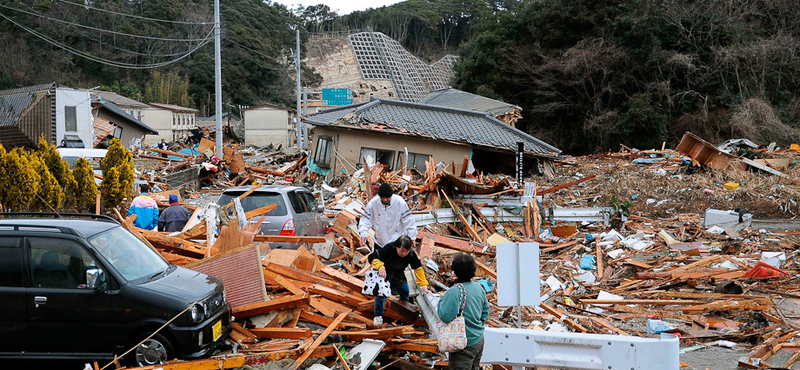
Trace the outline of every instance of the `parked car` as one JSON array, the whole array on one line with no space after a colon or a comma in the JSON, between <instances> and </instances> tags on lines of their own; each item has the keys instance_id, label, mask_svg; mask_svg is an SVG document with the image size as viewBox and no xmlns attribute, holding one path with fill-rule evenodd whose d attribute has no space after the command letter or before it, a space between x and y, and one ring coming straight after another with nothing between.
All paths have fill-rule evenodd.
<instances>
[{"instance_id":1,"label":"parked car","mask_svg":"<svg viewBox=\"0 0 800 370\"><path fill-rule=\"evenodd\" d=\"M259 233L267 235L306 236L322 236L326 234L328 227L328 220L324 214L322 205L317 202L313 194L306 188L294 186L269 186L265 185L258 188L251 194L241 200L242 208L247 212L275 203L277 207L265 215L260 227ZM255 186L240 186L226 189L216 202L221 205L226 205L234 199L252 189ZM270 243L270 248L285 248L296 249L302 244L294 243ZM228 211L233 213L233 206Z\"/></svg>"},{"instance_id":2,"label":"parked car","mask_svg":"<svg viewBox=\"0 0 800 370\"><path fill-rule=\"evenodd\" d=\"M207 356L230 333L231 313L222 281L218 278L170 264L164 258L111 218L98 215L32 214L6 213L0 220L0 359L70 359L109 360L136 346L123 360L138 366L159 364L171 358L191 359ZM145 340L165 324L164 328Z\"/></svg>"},{"instance_id":3,"label":"parked car","mask_svg":"<svg viewBox=\"0 0 800 370\"><path fill-rule=\"evenodd\" d=\"M102 176L100 165L101 160L105 157L108 151L107 149L94 149L72 148L57 148L56 150L60 155L64 159L68 162L70 170L73 170L79 158L84 158L89 162L96 176L97 175ZM101 179L95 178L96 185L100 185Z\"/></svg>"}]
</instances>

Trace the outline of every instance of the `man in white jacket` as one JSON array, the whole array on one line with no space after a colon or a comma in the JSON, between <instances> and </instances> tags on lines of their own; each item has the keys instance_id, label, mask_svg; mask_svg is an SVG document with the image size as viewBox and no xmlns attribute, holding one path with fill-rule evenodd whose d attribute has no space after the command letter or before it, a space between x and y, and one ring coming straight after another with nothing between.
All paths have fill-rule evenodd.
<instances>
[{"instance_id":1,"label":"man in white jacket","mask_svg":"<svg viewBox=\"0 0 800 370\"><path fill-rule=\"evenodd\" d=\"M393 190L389 184L383 182L378 189L378 194L369 201L365 208L364 215L361 217L358 230L361 238L361 245L366 245L367 237L371 227L375 232L375 249L395 241L400 237L407 234L413 242L416 238L417 234L416 224L411 214L408 204L401 196L393 194Z\"/></svg>"}]
</instances>

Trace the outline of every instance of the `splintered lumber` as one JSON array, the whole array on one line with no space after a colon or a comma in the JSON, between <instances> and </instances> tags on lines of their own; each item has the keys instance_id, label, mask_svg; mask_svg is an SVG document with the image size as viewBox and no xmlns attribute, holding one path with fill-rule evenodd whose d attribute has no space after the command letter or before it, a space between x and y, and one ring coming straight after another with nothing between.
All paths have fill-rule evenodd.
<instances>
[{"instance_id":1,"label":"splintered lumber","mask_svg":"<svg viewBox=\"0 0 800 370\"><path fill-rule=\"evenodd\" d=\"M398 327L380 329L357 331L336 331L332 333L335 335L340 335L344 341L362 341L365 339L374 339L385 340L406 335L412 334L416 332L412 326L402 326Z\"/></svg>"},{"instance_id":2,"label":"splintered lumber","mask_svg":"<svg viewBox=\"0 0 800 370\"><path fill-rule=\"evenodd\" d=\"M367 200L368 201L372 199L374 195L372 191L371 170L369 165L366 160L366 158L364 158L363 162L364 176L366 188Z\"/></svg>"},{"instance_id":3,"label":"splintered lumber","mask_svg":"<svg viewBox=\"0 0 800 370\"><path fill-rule=\"evenodd\" d=\"M426 236L429 238L433 239L436 246L468 253L484 254L482 249L474 245L469 241L446 236L422 232L420 237Z\"/></svg>"},{"instance_id":4,"label":"splintered lumber","mask_svg":"<svg viewBox=\"0 0 800 370\"><path fill-rule=\"evenodd\" d=\"M313 293L318 294L322 296L337 302L341 302L351 306L358 307L362 303L363 303L369 300L358 296L333 289L322 285L314 284L310 290Z\"/></svg>"},{"instance_id":5,"label":"splintered lumber","mask_svg":"<svg viewBox=\"0 0 800 370\"><path fill-rule=\"evenodd\" d=\"M285 174L281 172L264 168L251 166L249 165L245 165L246 170L260 173L270 175L281 177L285 176Z\"/></svg>"},{"instance_id":6,"label":"splintered lumber","mask_svg":"<svg viewBox=\"0 0 800 370\"><path fill-rule=\"evenodd\" d=\"M556 317L556 318L560 318L565 317L563 321L565 323L569 326L578 331L584 333L589 332L589 330L573 319L569 318L567 314L545 303L541 303L540 307L550 314Z\"/></svg>"},{"instance_id":7,"label":"splintered lumber","mask_svg":"<svg viewBox=\"0 0 800 370\"><path fill-rule=\"evenodd\" d=\"M232 313L238 318L243 318L271 312L295 307L309 304L309 297L301 295L293 295L258 303L233 308Z\"/></svg>"},{"instance_id":8,"label":"splintered lumber","mask_svg":"<svg viewBox=\"0 0 800 370\"><path fill-rule=\"evenodd\" d=\"M244 328L239 324L235 322L232 322L231 325L232 330L231 335L235 335L232 333L237 333L238 335L247 339L250 341L256 341L254 340L258 338L252 333Z\"/></svg>"},{"instance_id":9,"label":"splintered lumber","mask_svg":"<svg viewBox=\"0 0 800 370\"><path fill-rule=\"evenodd\" d=\"M599 175L592 175L580 179L578 180L567 183L550 188L537 193L536 195L542 195L557 191L583 182L591 180L595 178L599 177Z\"/></svg>"},{"instance_id":10,"label":"splintered lumber","mask_svg":"<svg viewBox=\"0 0 800 370\"><path fill-rule=\"evenodd\" d=\"M149 150L157 153L162 154L163 154L185 158L191 157L191 155L184 154L172 151L158 149L156 148L152 148Z\"/></svg>"},{"instance_id":11,"label":"splintered lumber","mask_svg":"<svg viewBox=\"0 0 800 370\"><path fill-rule=\"evenodd\" d=\"M320 334L317 338L311 345L300 357L296 359L294 363L290 366L288 370L296 370L302 365L304 361L308 359L317 348L327 338L330 333L334 331L337 325L348 315L349 311L343 312L335 319L331 325L326 328L324 332Z\"/></svg>"},{"instance_id":12,"label":"splintered lumber","mask_svg":"<svg viewBox=\"0 0 800 370\"><path fill-rule=\"evenodd\" d=\"M205 237L201 237L206 233L206 223L202 222L187 230L181 233L180 237L184 239L189 239L200 238L205 239Z\"/></svg>"},{"instance_id":13,"label":"splintered lumber","mask_svg":"<svg viewBox=\"0 0 800 370\"><path fill-rule=\"evenodd\" d=\"M580 299L580 302L584 304L588 304L627 305L633 304L634 305L696 305L703 304L705 301L695 300L686 300L678 299L674 300L668 299L626 299L618 300L596 299Z\"/></svg>"},{"instance_id":14,"label":"splintered lumber","mask_svg":"<svg viewBox=\"0 0 800 370\"><path fill-rule=\"evenodd\" d=\"M263 183L259 183L261 184L256 185L252 188L238 197L239 200L241 200L254 192L263 185ZM233 206L235 203L235 201L232 201L220 208L223 210Z\"/></svg>"},{"instance_id":15,"label":"splintered lumber","mask_svg":"<svg viewBox=\"0 0 800 370\"><path fill-rule=\"evenodd\" d=\"M294 328L278 327L278 328L271 327L267 328L249 329L252 334L261 339L298 339L309 338L313 335L311 329L305 328Z\"/></svg>"},{"instance_id":16,"label":"splintered lumber","mask_svg":"<svg viewBox=\"0 0 800 370\"><path fill-rule=\"evenodd\" d=\"M325 237L319 236L291 236L269 235L255 235L254 241L259 242L289 243L306 243L310 244L319 243L325 243L326 241Z\"/></svg>"},{"instance_id":17,"label":"splintered lumber","mask_svg":"<svg viewBox=\"0 0 800 370\"><path fill-rule=\"evenodd\" d=\"M239 354L230 355L210 358L206 359L187 361L181 361L158 365L138 367L134 368L137 370L207 370L232 369L240 367L246 363L247 357Z\"/></svg>"},{"instance_id":18,"label":"splintered lumber","mask_svg":"<svg viewBox=\"0 0 800 370\"><path fill-rule=\"evenodd\" d=\"M165 250L169 252L195 258L204 258L206 254L206 247L204 247L199 244L176 237L172 237L166 234L143 229L138 229L137 231L154 246Z\"/></svg>"},{"instance_id":19,"label":"splintered lumber","mask_svg":"<svg viewBox=\"0 0 800 370\"><path fill-rule=\"evenodd\" d=\"M315 324L321 325L326 327L331 325L333 322L333 320L323 316L310 312L307 310L302 310L300 315L300 319L306 322L317 323Z\"/></svg>"},{"instance_id":20,"label":"splintered lumber","mask_svg":"<svg viewBox=\"0 0 800 370\"><path fill-rule=\"evenodd\" d=\"M359 291L363 288L363 281L352 276L334 269L326 266L320 271L323 273L337 280L350 287Z\"/></svg>"},{"instance_id":21,"label":"splintered lumber","mask_svg":"<svg viewBox=\"0 0 800 370\"><path fill-rule=\"evenodd\" d=\"M444 191L440 191L441 193L448 202L448 203L458 217L464 225L468 232L474 240L478 240L478 241L482 240L480 236L475 230L465 217L458 207L452 202Z\"/></svg>"},{"instance_id":22,"label":"splintered lumber","mask_svg":"<svg viewBox=\"0 0 800 370\"><path fill-rule=\"evenodd\" d=\"M493 270L487 266L477 260L475 260L475 265L480 269L490 276L496 280L497 280L497 275L496 271Z\"/></svg>"},{"instance_id":23,"label":"splintered lumber","mask_svg":"<svg viewBox=\"0 0 800 370\"><path fill-rule=\"evenodd\" d=\"M245 213L245 219L249 219L266 214L270 212L277 207L277 204L271 204L266 206L255 209Z\"/></svg>"}]
</instances>

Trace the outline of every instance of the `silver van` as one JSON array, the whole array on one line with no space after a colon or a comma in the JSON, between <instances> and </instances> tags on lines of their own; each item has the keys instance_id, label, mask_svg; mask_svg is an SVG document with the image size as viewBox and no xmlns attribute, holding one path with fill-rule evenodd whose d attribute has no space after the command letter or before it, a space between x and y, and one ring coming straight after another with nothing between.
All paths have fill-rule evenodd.
<instances>
[{"instance_id":1,"label":"silver van","mask_svg":"<svg viewBox=\"0 0 800 370\"><path fill-rule=\"evenodd\" d=\"M268 213L261 224L259 233L267 235L302 236L325 236L329 226L327 218L324 214L322 205L318 203L313 194L306 188L294 186L286 186L266 185L258 188L251 194L241 200L245 213L274 203L278 206ZM226 189L216 203L224 205L229 203L235 198L251 190L255 186L242 186ZM297 249L301 244L294 243L270 243L270 248L284 248Z\"/></svg>"}]
</instances>

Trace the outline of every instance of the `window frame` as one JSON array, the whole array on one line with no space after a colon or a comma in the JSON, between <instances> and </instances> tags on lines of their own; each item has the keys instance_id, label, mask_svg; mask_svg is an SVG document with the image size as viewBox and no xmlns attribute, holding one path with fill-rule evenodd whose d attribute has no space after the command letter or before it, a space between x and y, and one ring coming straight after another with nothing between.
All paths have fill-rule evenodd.
<instances>
[{"instance_id":1,"label":"window frame","mask_svg":"<svg viewBox=\"0 0 800 370\"><path fill-rule=\"evenodd\" d=\"M65 132L78 132L77 121L77 106L66 106L64 111L65 115Z\"/></svg>"},{"instance_id":2,"label":"window frame","mask_svg":"<svg viewBox=\"0 0 800 370\"><path fill-rule=\"evenodd\" d=\"M333 136L319 136L317 142L315 149L314 164L322 168L330 168L332 161L332 152ZM323 151L320 150L321 146L324 142L324 147Z\"/></svg>"}]
</instances>

